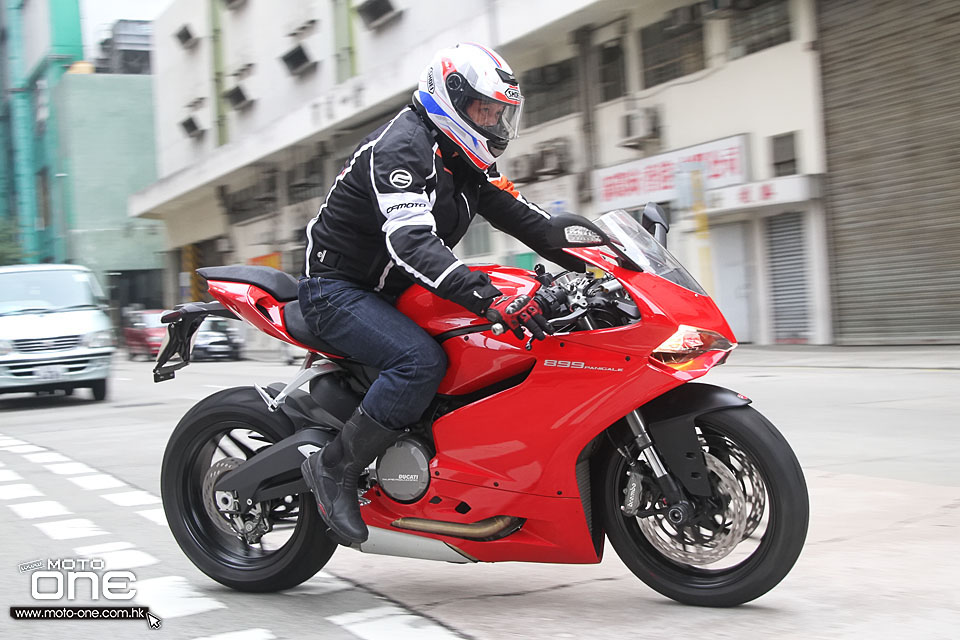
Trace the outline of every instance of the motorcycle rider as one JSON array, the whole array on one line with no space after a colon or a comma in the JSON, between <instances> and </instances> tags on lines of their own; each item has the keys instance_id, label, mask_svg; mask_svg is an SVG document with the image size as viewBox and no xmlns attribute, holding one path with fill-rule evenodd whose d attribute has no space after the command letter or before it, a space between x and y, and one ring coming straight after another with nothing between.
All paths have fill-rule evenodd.
<instances>
[{"instance_id":1,"label":"motorcycle rider","mask_svg":"<svg viewBox=\"0 0 960 640\"><path fill-rule=\"evenodd\" d=\"M523 100L516 78L505 61L496 52L476 44L462 44L437 52L421 75L412 103L362 141L335 181L316 217L307 224L306 264L299 285L299 302L308 326L330 346L381 372L339 435L319 453L302 462L302 474L314 494L322 518L343 544L365 542L368 533L360 512L357 491L359 474L409 427L417 421L432 400L448 366L440 344L393 306L397 296L414 282L494 322L501 322L521 337L524 326L539 340L549 328L536 301L523 296L504 296L482 271L472 271L451 252L477 213L557 264L582 272L583 266L546 241L550 215L518 194L511 183L497 173L494 163L517 133Z\"/></svg>"}]
</instances>

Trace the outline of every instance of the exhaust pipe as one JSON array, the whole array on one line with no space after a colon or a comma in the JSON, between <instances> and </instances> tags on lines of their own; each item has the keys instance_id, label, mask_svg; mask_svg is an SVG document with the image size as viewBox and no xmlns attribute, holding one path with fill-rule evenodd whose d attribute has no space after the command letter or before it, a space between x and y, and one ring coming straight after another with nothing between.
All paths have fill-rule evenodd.
<instances>
[{"instance_id":1,"label":"exhaust pipe","mask_svg":"<svg viewBox=\"0 0 960 640\"><path fill-rule=\"evenodd\" d=\"M501 515L493 517L474 523L458 523L417 518L401 518L394 521L391 525L398 528L479 541L490 541L505 537L519 530L524 522L521 518Z\"/></svg>"}]
</instances>

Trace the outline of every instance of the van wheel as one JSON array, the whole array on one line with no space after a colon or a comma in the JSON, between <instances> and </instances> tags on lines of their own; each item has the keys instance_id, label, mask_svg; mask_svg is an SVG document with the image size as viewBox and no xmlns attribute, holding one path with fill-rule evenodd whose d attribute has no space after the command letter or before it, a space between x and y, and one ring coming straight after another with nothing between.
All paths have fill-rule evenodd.
<instances>
[{"instance_id":1,"label":"van wheel","mask_svg":"<svg viewBox=\"0 0 960 640\"><path fill-rule=\"evenodd\" d=\"M107 395L107 383L106 379L101 379L93 382L91 386L91 390L95 401L102 401L106 399Z\"/></svg>"}]
</instances>

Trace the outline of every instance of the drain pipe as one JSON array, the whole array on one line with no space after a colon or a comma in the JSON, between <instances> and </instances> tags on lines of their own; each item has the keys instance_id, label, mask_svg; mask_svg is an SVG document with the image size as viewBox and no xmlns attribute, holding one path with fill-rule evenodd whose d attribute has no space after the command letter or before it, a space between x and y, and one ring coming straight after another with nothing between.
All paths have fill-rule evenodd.
<instances>
[{"instance_id":1,"label":"drain pipe","mask_svg":"<svg viewBox=\"0 0 960 640\"><path fill-rule=\"evenodd\" d=\"M597 136L595 126L595 114L597 103L597 88L594 71L597 67L595 59L596 53L592 40L595 29L591 24L573 31L572 38L577 50L580 103L582 117L581 121L584 143L584 167L580 173L578 188L581 203L593 200L591 176L596 167L597 147Z\"/></svg>"}]
</instances>

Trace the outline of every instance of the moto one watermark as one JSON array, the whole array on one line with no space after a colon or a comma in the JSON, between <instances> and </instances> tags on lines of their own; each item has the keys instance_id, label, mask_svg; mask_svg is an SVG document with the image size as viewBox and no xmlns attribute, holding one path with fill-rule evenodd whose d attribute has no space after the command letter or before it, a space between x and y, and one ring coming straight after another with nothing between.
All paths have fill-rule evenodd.
<instances>
[{"instance_id":1,"label":"moto one watermark","mask_svg":"<svg viewBox=\"0 0 960 640\"><path fill-rule=\"evenodd\" d=\"M98 558L63 558L46 560L46 568L35 568L31 574L31 595L34 600L75 600L78 582L88 582L92 600L129 600L135 597L137 592L134 586L136 575L130 570L107 570L104 561ZM42 560L19 565L23 573L24 566L35 567L39 561L43 567Z\"/></svg>"},{"instance_id":2,"label":"moto one watermark","mask_svg":"<svg viewBox=\"0 0 960 640\"><path fill-rule=\"evenodd\" d=\"M132 600L137 594L135 573L129 570L108 570L102 558L57 558L20 563L17 567L21 574L30 573L30 594L33 600L47 602L48 606L10 606L10 616L16 620L146 620L150 629L159 629L162 625L161 619L142 606L49 606L54 603L71 602L79 598L115 603Z\"/></svg>"}]
</instances>

